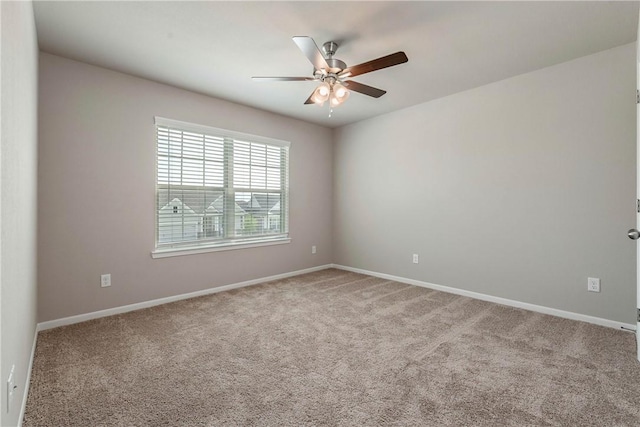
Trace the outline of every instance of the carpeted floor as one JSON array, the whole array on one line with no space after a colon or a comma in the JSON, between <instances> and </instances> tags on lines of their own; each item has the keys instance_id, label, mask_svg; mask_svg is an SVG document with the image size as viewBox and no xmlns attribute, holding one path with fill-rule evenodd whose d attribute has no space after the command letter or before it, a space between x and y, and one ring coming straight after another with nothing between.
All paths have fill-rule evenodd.
<instances>
[{"instance_id":1,"label":"carpeted floor","mask_svg":"<svg viewBox=\"0 0 640 427\"><path fill-rule=\"evenodd\" d=\"M640 363L635 360L635 336L631 333L553 317L339 270L323 271L41 332L38 338L24 426L207 426L230 425L297 426L301 425L500 426L550 425L555 426L640 426Z\"/></svg>"}]
</instances>

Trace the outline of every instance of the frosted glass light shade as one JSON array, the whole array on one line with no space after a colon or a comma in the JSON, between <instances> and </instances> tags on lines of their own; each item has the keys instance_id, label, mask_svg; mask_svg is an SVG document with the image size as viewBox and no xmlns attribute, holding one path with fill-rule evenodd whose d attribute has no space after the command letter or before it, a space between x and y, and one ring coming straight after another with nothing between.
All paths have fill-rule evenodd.
<instances>
[{"instance_id":1,"label":"frosted glass light shade","mask_svg":"<svg viewBox=\"0 0 640 427\"><path fill-rule=\"evenodd\" d=\"M350 93L344 86L339 83L335 83L332 88L330 96L330 104L332 107L336 107L340 105L349 97Z\"/></svg>"},{"instance_id":2,"label":"frosted glass light shade","mask_svg":"<svg viewBox=\"0 0 640 427\"><path fill-rule=\"evenodd\" d=\"M333 90L337 98L343 101L347 99L349 96L350 92L341 84L339 83L335 83L337 84L334 84Z\"/></svg>"},{"instance_id":3,"label":"frosted glass light shade","mask_svg":"<svg viewBox=\"0 0 640 427\"><path fill-rule=\"evenodd\" d=\"M330 87L327 83L323 82L317 87L312 96L312 101L317 104L322 104L329 98L330 92Z\"/></svg>"}]
</instances>

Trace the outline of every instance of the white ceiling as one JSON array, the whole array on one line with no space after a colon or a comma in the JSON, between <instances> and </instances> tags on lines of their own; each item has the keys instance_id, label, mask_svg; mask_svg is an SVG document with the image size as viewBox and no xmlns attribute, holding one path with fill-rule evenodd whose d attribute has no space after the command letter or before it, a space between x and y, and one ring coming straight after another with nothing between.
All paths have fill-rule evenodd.
<instances>
[{"instance_id":1,"label":"white ceiling","mask_svg":"<svg viewBox=\"0 0 640 427\"><path fill-rule=\"evenodd\" d=\"M40 50L330 127L340 126L635 41L638 17L638 2L632 2L269 2L37 2L34 7ZM408 63L359 76L353 80L389 91L383 97L376 99L355 93L329 117L328 106L302 105L315 87L314 82L254 82L250 76L312 76L312 66L290 38L299 35L312 36L319 46L330 40L339 41L340 47L335 57L353 65L403 50L409 58Z\"/></svg>"}]
</instances>

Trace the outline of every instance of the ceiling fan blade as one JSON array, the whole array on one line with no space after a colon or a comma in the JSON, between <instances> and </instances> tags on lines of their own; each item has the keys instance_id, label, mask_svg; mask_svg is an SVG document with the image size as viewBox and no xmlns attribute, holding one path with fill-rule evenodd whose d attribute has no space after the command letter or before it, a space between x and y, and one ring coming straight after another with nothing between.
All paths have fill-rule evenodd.
<instances>
[{"instance_id":1,"label":"ceiling fan blade","mask_svg":"<svg viewBox=\"0 0 640 427\"><path fill-rule=\"evenodd\" d=\"M341 77L352 77L400 64L407 62L408 58L404 52L397 52L392 54L347 68L338 75Z\"/></svg>"},{"instance_id":2,"label":"ceiling fan blade","mask_svg":"<svg viewBox=\"0 0 640 427\"><path fill-rule=\"evenodd\" d=\"M348 89L366 95L376 98L380 97L386 93L386 91L370 86L363 84L350 80L343 83Z\"/></svg>"},{"instance_id":3,"label":"ceiling fan blade","mask_svg":"<svg viewBox=\"0 0 640 427\"><path fill-rule=\"evenodd\" d=\"M252 77L253 80L260 81L311 81L315 80L314 78L310 77Z\"/></svg>"},{"instance_id":4,"label":"ceiling fan blade","mask_svg":"<svg viewBox=\"0 0 640 427\"><path fill-rule=\"evenodd\" d=\"M330 68L321 52L312 38L307 36L294 36L292 39L296 44L313 65L316 70L324 69L326 70Z\"/></svg>"},{"instance_id":5,"label":"ceiling fan blade","mask_svg":"<svg viewBox=\"0 0 640 427\"><path fill-rule=\"evenodd\" d=\"M315 103L312 99L313 96L315 92L315 90L314 90L309 97L304 103L306 105L315 104Z\"/></svg>"}]
</instances>

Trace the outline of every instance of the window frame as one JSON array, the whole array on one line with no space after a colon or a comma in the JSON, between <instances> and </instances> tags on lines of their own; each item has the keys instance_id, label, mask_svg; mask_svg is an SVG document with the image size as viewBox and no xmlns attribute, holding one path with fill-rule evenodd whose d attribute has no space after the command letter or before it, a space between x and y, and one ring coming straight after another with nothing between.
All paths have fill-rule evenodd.
<instances>
[{"instance_id":1,"label":"window frame","mask_svg":"<svg viewBox=\"0 0 640 427\"><path fill-rule=\"evenodd\" d=\"M155 166L154 241L154 249L151 253L152 258L159 258L229 250L284 244L290 243L291 239L289 233L289 179L290 161L289 152L291 143L287 141L202 125L156 116L154 118ZM235 141L260 144L285 148L284 170L281 177L281 186L280 190L249 188L243 187L235 188L233 181L222 187L224 197L228 200L237 192L268 193L281 193L281 214L280 223L283 231L277 234L269 235L260 235L253 237L244 237L220 239L198 239L189 241L160 244L159 239L159 213L158 196L160 188L171 184L160 184L158 179L159 165L158 127L165 127L185 132L191 132L224 139L224 170L233 169L233 155L228 155L227 151ZM221 223L229 222L233 216L228 217L223 214ZM181 187L190 187L188 184Z\"/></svg>"}]
</instances>

